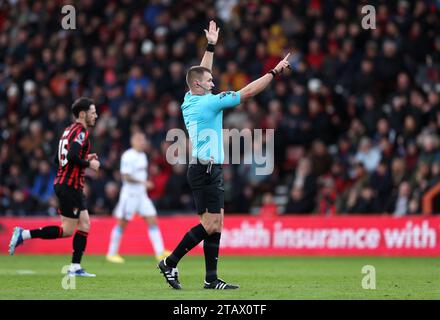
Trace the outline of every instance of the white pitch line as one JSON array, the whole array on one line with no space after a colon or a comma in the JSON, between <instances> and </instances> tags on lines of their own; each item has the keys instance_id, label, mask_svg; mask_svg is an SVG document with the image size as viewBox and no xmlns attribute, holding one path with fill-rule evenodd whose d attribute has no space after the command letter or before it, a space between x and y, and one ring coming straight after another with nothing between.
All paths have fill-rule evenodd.
<instances>
[{"instance_id":1,"label":"white pitch line","mask_svg":"<svg viewBox=\"0 0 440 320\"><path fill-rule=\"evenodd\" d=\"M16 270L17 273L21 275L28 275L35 274L36 272L32 270Z\"/></svg>"}]
</instances>

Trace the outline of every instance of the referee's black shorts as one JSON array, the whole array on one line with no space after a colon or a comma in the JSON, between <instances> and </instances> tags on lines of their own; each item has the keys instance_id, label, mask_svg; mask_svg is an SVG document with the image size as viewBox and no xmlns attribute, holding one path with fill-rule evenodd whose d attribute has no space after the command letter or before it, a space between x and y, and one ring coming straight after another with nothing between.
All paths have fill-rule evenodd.
<instances>
[{"instance_id":1,"label":"referee's black shorts","mask_svg":"<svg viewBox=\"0 0 440 320\"><path fill-rule=\"evenodd\" d=\"M211 172L207 174L208 164L196 163L192 163L188 165L187 179L193 193L195 203L198 214L202 214L207 211L210 213L220 213L220 209L224 208L224 188L223 173L221 164L212 164Z\"/></svg>"},{"instance_id":2,"label":"referee's black shorts","mask_svg":"<svg viewBox=\"0 0 440 320\"><path fill-rule=\"evenodd\" d=\"M59 201L59 206L58 213L63 216L74 219L78 219L81 211L86 210L86 200L84 195L81 189L76 189L63 184L55 184L54 187L55 193Z\"/></svg>"}]
</instances>

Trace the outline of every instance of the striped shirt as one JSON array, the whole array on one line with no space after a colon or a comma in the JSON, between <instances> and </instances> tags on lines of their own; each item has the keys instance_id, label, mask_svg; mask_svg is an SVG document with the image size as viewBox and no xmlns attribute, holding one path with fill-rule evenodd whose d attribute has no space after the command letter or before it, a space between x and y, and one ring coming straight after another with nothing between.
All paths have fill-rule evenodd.
<instances>
[{"instance_id":1,"label":"striped shirt","mask_svg":"<svg viewBox=\"0 0 440 320\"><path fill-rule=\"evenodd\" d=\"M56 158L56 162L58 165L58 169L56 177L54 181L54 185L63 184L76 189L84 187L84 175L85 169L89 164L86 160L90 150L89 133L81 123L74 123L65 129L59 141L58 153Z\"/></svg>"}]
</instances>

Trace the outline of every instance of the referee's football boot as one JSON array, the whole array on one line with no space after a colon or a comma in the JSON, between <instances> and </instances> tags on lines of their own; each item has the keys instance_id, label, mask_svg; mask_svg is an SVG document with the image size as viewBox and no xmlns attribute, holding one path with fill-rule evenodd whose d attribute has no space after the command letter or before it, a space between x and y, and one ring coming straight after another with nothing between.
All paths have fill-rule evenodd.
<instances>
[{"instance_id":1,"label":"referee's football boot","mask_svg":"<svg viewBox=\"0 0 440 320\"><path fill-rule=\"evenodd\" d=\"M8 250L10 255L14 255L14 254L16 247L20 246L24 241L22 235L22 233L23 229L19 227L15 227L13 232L12 237L9 244L9 250Z\"/></svg>"},{"instance_id":2,"label":"referee's football boot","mask_svg":"<svg viewBox=\"0 0 440 320\"><path fill-rule=\"evenodd\" d=\"M165 259L162 259L157 266L160 271L164 276L167 282L172 288L177 290L182 289L182 287L178 279L178 271L177 267L175 268L170 267L165 264Z\"/></svg>"},{"instance_id":3,"label":"referee's football boot","mask_svg":"<svg viewBox=\"0 0 440 320\"><path fill-rule=\"evenodd\" d=\"M233 289L238 289L239 287L239 285L229 284L224 281L221 279L217 279L209 283L205 281L205 282L204 288L207 289L222 290Z\"/></svg>"}]
</instances>

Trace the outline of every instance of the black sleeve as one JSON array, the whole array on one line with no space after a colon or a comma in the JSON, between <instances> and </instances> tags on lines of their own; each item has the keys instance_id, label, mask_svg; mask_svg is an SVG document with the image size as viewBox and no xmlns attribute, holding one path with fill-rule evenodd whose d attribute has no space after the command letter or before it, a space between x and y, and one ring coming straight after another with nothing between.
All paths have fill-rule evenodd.
<instances>
[{"instance_id":1,"label":"black sleeve","mask_svg":"<svg viewBox=\"0 0 440 320\"><path fill-rule=\"evenodd\" d=\"M69 151L68 150L67 158L69 162L75 165L77 165L83 168L89 167L89 161L81 159L80 159L79 155L81 148L81 144L75 141L71 143Z\"/></svg>"},{"instance_id":2,"label":"black sleeve","mask_svg":"<svg viewBox=\"0 0 440 320\"><path fill-rule=\"evenodd\" d=\"M56 166L60 166L59 165L58 153L57 153L54 158L54 162Z\"/></svg>"}]
</instances>

